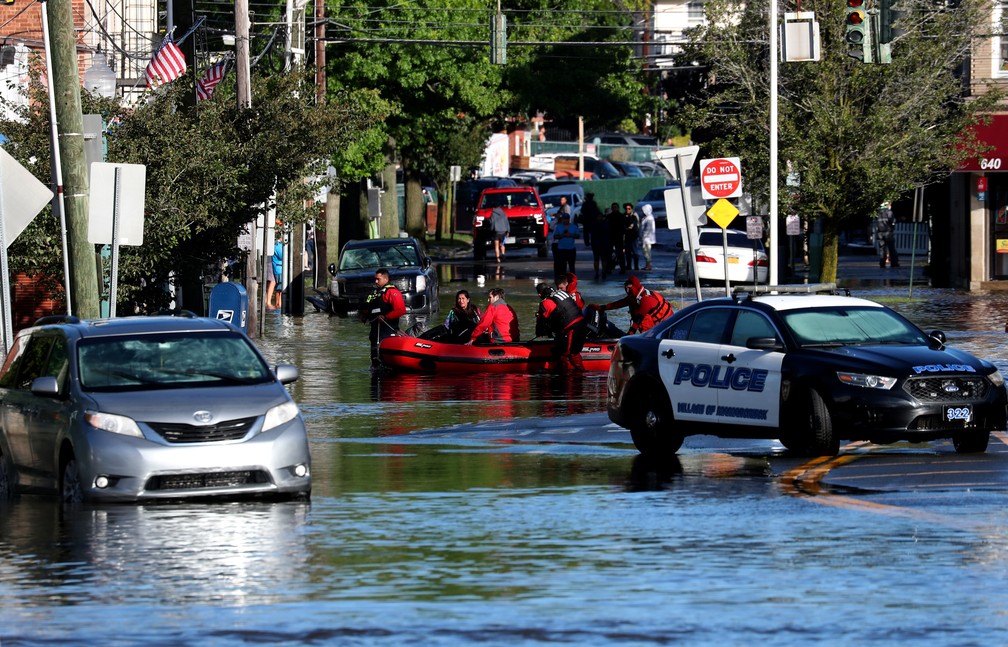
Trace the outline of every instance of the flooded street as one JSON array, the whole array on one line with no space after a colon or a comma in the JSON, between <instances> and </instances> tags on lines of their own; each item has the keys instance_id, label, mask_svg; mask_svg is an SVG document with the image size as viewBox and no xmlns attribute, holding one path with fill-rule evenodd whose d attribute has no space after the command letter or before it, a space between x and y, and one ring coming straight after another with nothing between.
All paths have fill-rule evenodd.
<instances>
[{"instance_id":1,"label":"flooded street","mask_svg":"<svg viewBox=\"0 0 1008 647\"><path fill-rule=\"evenodd\" d=\"M908 644L1001 645L1008 629L1008 511L1000 488L854 493L879 510L825 505L785 488L769 458L781 448L771 441L735 441L717 451L687 444L677 457L655 465L640 458L623 429L596 423L605 406L605 374L570 380L549 376L371 376L364 325L311 312L301 319L269 314L266 338L257 342L271 361L299 365L302 378L290 388L307 421L313 460L313 493L310 503L229 503L86 507L67 511L53 499L27 496L0 509L0 647L55 644L172 645L291 644L536 645ZM926 329L943 328L952 344L992 361L1008 374L1004 327L1008 316L1008 295L917 289L909 302L904 288L863 288L853 294L884 301ZM502 277L482 287L463 273L442 283L443 309L461 287L476 295L501 284L529 333L536 304L531 280ZM618 297L620 284L582 284L586 302L604 302ZM681 308L693 291L655 284ZM574 420L595 420L591 433L578 433ZM1006 445L992 441L990 452L1008 452Z\"/></svg>"}]
</instances>

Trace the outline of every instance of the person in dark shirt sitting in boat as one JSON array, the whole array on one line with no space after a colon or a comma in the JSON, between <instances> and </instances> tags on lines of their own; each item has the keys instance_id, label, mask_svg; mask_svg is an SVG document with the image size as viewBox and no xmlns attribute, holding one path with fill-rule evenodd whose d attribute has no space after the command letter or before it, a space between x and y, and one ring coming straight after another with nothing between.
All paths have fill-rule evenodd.
<instances>
[{"instance_id":1,"label":"person in dark shirt sitting in boat","mask_svg":"<svg viewBox=\"0 0 1008 647\"><path fill-rule=\"evenodd\" d=\"M504 301L505 291L501 288L494 288L489 291L488 305L479 322L473 331L467 345L471 345L475 342L496 344L520 340L520 336L517 315L513 308Z\"/></svg>"},{"instance_id":2,"label":"person in dark shirt sitting in boat","mask_svg":"<svg viewBox=\"0 0 1008 647\"><path fill-rule=\"evenodd\" d=\"M457 292L455 305L449 312L443 323L422 333L419 337L426 340L437 341L443 343L463 343L469 340L473 331L481 319L481 311L471 300L469 292L463 289Z\"/></svg>"},{"instance_id":3,"label":"person in dark shirt sitting in boat","mask_svg":"<svg viewBox=\"0 0 1008 647\"><path fill-rule=\"evenodd\" d=\"M556 359L556 368L559 373L580 372L585 371L581 355L586 335L586 328L583 313L576 303L574 297L564 290L552 288L543 282L536 287L541 300L540 307L537 313L536 336L551 334L554 338L554 355Z\"/></svg>"}]
</instances>

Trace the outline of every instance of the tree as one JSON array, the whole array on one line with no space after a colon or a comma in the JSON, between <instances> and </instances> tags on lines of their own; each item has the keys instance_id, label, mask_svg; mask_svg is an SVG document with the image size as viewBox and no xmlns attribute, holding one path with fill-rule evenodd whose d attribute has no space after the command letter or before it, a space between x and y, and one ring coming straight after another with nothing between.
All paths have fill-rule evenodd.
<instances>
[{"instance_id":1,"label":"tree","mask_svg":"<svg viewBox=\"0 0 1008 647\"><path fill-rule=\"evenodd\" d=\"M124 305L119 312L159 310L172 300L164 288L171 279L184 284L189 277L200 277L223 259L244 259L243 252L237 248L237 238L268 206L274 190L279 198L278 211L286 223L299 223L315 215L304 211L305 199L314 195L315 185L304 178L322 178L334 152L352 149L358 135L384 120L388 107L369 93L348 93L320 107L312 104L313 93L306 92L299 73L254 77L252 109L235 108L233 85L227 81L218 86L212 99L198 103L198 112L176 108L184 84L176 82L134 107L85 95L84 112L101 112L111 124L108 134L108 162L146 164L144 246L121 248L117 302ZM9 136L8 150L41 178L48 178L48 143L36 135L48 131L47 101L42 88L35 87L35 98L11 121L0 121L0 130ZM12 270L62 275L58 227L53 217L38 218L12 246Z\"/></svg>"},{"instance_id":2,"label":"tree","mask_svg":"<svg viewBox=\"0 0 1008 647\"><path fill-rule=\"evenodd\" d=\"M401 165L406 187L406 229L413 235L424 235L421 177L428 176L437 187L448 186L450 165L475 166L481 157L490 131L504 129L509 122L525 120L543 106L558 116L583 116L604 126L616 125L635 105L643 105L641 80L629 46L613 47L611 43L631 39L631 8L613 9L612 3L604 0L550 2L531 0L507 7L509 41L544 44L508 47L507 66L492 65L489 60L489 32L492 13L484 2L454 0L448 5L426 1L411 6L395 5L378 9L364 2L327 9L331 18L342 26L337 57L330 56L327 77L330 91L352 88L373 88L394 107L386 126L396 149L388 163ZM599 41L599 48L560 44L564 42Z\"/></svg>"},{"instance_id":3,"label":"tree","mask_svg":"<svg viewBox=\"0 0 1008 647\"><path fill-rule=\"evenodd\" d=\"M780 190L780 213L798 213L809 219L821 219L823 230L822 281L835 281L838 239L843 229L875 213L878 204L919 186L938 181L958 165L959 161L978 153L978 143L969 140L967 128L989 111L1003 95L991 87L981 94L970 94L960 71L967 60L974 34L984 33L990 7L981 3L965 3L946 11L944 5L918 4L903 24L908 33L893 43L892 65L867 65L847 56L843 38L845 5L825 0L811 0L802 10L814 11L821 28L822 61L779 65L779 177L782 183L791 171L801 182L796 193ZM702 157L735 155L742 158L746 187L762 205L769 202L769 57L765 5L746 5L736 0L713 0L705 4L707 23L691 33L682 61L698 61L707 71L709 83L684 99L679 118L701 138Z\"/></svg>"}]
</instances>

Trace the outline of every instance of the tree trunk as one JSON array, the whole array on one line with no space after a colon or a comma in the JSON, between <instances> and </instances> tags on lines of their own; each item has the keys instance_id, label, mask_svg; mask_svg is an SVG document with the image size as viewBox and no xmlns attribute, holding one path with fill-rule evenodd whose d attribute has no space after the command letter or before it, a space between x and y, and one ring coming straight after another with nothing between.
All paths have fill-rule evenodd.
<instances>
[{"instance_id":1,"label":"tree trunk","mask_svg":"<svg viewBox=\"0 0 1008 647\"><path fill-rule=\"evenodd\" d=\"M835 283L837 274L839 232L837 227L834 223L833 219L825 220L822 243L822 268L820 274L820 282L827 283Z\"/></svg>"},{"instance_id":2,"label":"tree trunk","mask_svg":"<svg viewBox=\"0 0 1008 647\"><path fill-rule=\"evenodd\" d=\"M423 199L422 187L419 175L410 169L405 175L404 190L406 221L406 230L410 235L422 240L426 233L426 206Z\"/></svg>"}]
</instances>

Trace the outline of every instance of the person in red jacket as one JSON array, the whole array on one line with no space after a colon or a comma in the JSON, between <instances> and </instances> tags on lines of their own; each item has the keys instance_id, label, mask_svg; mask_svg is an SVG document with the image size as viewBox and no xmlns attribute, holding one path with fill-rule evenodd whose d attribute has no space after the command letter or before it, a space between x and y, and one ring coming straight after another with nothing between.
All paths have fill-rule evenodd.
<instances>
[{"instance_id":1,"label":"person in red jacket","mask_svg":"<svg viewBox=\"0 0 1008 647\"><path fill-rule=\"evenodd\" d=\"M633 334L646 331L672 314L674 310L671 305L663 296L658 293L644 288L636 276L631 275L624 284L627 296L621 299L605 305L592 305L600 310L605 311L624 307L628 307L632 323L627 334Z\"/></svg>"},{"instance_id":2,"label":"person in red jacket","mask_svg":"<svg viewBox=\"0 0 1008 647\"><path fill-rule=\"evenodd\" d=\"M573 297L575 302L579 309L584 310L585 304L582 296L577 287L578 280L575 274L570 271L562 275L558 275L555 281L557 289L564 291Z\"/></svg>"},{"instance_id":3,"label":"person in red jacket","mask_svg":"<svg viewBox=\"0 0 1008 647\"><path fill-rule=\"evenodd\" d=\"M561 289L554 289L544 283L539 283L537 287L537 292L541 300L540 307L537 313L536 336L550 334L555 338L553 352L556 359L556 368L560 373L581 372L585 371L581 355L586 337L586 324L581 307L577 306L573 296Z\"/></svg>"},{"instance_id":4,"label":"person in red jacket","mask_svg":"<svg viewBox=\"0 0 1008 647\"><path fill-rule=\"evenodd\" d=\"M473 331L467 345L471 345L476 341L488 343L502 343L520 340L520 335L517 315L513 308L504 301L505 291L501 288L494 288L489 291L488 305L476 327Z\"/></svg>"},{"instance_id":5,"label":"person in red jacket","mask_svg":"<svg viewBox=\"0 0 1008 647\"><path fill-rule=\"evenodd\" d=\"M365 322L370 324L369 340L371 345L371 357L372 367L380 367L378 348L382 339L398 334L400 330L399 319L407 313L403 295L396 286L390 283L390 275L388 269L380 268L375 271L375 289L367 298L365 304L361 310L361 316Z\"/></svg>"}]
</instances>

